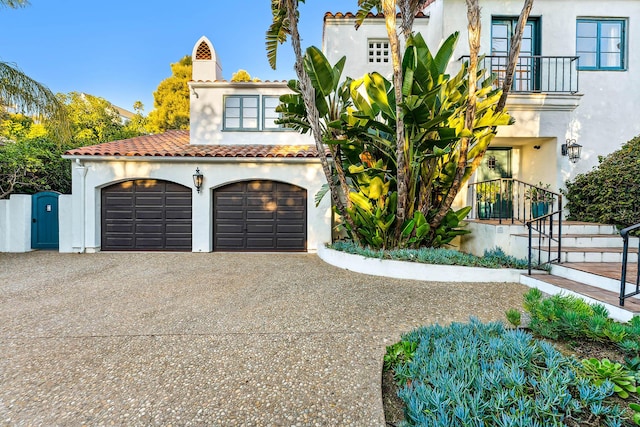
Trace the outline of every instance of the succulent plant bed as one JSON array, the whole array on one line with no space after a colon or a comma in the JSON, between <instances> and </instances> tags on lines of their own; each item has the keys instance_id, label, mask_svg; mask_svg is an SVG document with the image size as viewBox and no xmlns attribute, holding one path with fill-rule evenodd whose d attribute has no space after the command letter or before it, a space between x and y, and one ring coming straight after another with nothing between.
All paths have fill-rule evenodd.
<instances>
[{"instance_id":1,"label":"succulent plant bed","mask_svg":"<svg viewBox=\"0 0 640 427\"><path fill-rule=\"evenodd\" d=\"M380 249L374 249L360 246L350 241L338 241L328 246L332 249L347 253L359 255L369 258L373 258L406 261L429 264L444 265L454 265L474 267L495 268L493 269L507 268L524 269L528 268L528 262L524 259L519 259L505 254L501 248L496 248L485 251L484 255L480 257L453 249L439 248L401 249L390 250Z\"/></svg>"},{"instance_id":2,"label":"succulent plant bed","mask_svg":"<svg viewBox=\"0 0 640 427\"><path fill-rule=\"evenodd\" d=\"M625 325L606 318L606 310L567 296L543 297L539 291L532 290L525 295L526 327L522 327L520 315L511 309L506 315L513 327L497 323L484 324L472 319L469 323L423 327L403 335L401 341L387 348L382 389L387 426L446 426L450 425L541 426L567 426L571 427L640 425L640 402L635 383L640 379L640 352L636 344L640 343L640 321L635 319Z\"/></svg>"}]
</instances>

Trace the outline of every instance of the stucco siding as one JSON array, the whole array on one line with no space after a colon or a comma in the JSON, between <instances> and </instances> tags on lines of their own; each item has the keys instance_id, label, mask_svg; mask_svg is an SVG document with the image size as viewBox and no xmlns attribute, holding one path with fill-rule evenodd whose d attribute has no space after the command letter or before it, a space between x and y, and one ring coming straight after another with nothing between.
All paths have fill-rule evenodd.
<instances>
[{"instance_id":1,"label":"stucco siding","mask_svg":"<svg viewBox=\"0 0 640 427\"><path fill-rule=\"evenodd\" d=\"M640 19L640 2L633 0L586 0L580 1L536 0L530 16L538 19L540 28L540 55L570 57L576 55L576 20L580 18L613 18L626 20L625 69L620 71L578 71L578 95L555 95L543 94L511 95L508 108L516 119L515 125L501 128L495 143L517 147L528 145L522 152L522 157L533 155L521 163L522 179L541 177L555 189L562 188L565 181L598 165L598 156L609 154L640 133L640 122L636 118L635 106L640 95L640 86L635 83L640 77L640 58L633 54L640 42L640 32L636 27ZM356 78L375 69L386 75L390 75L390 65L373 67L366 61L366 38L386 38L386 32L383 19L369 19L357 32L353 28L353 19L325 17L323 49L333 63L347 53L346 74ZM436 0L423 11L430 17L416 21L415 30L421 32L433 51L451 34L459 30L460 37L448 72L456 73L460 65L459 58L469 53L466 2L462 0ZM481 1L481 53L491 55L491 23L493 17L516 17L521 13L522 2L507 0ZM574 139L583 146L581 159L575 164L561 154L561 146L568 139ZM532 149L539 145L544 147L545 155ZM555 154L553 159L548 158L552 148ZM510 143L506 138L513 138Z\"/></svg>"},{"instance_id":2,"label":"stucco siding","mask_svg":"<svg viewBox=\"0 0 640 427\"><path fill-rule=\"evenodd\" d=\"M627 66L624 71L579 71L579 93L583 95L575 111L564 116L539 114L538 120L544 127L557 129L557 175L556 185L587 171L598 164L598 156L610 154L624 143L640 133L640 122L636 118L635 106L640 95L640 87L635 83L640 77L640 58L633 54L640 42L640 31L635 27L640 20L640 2L629 0L585 0L578 2L550 0L536 0L530 16L540 18L541 32L541 56L572 56L576 54L576 19L581 18L622 18L627 20L627 44L625 55ZM440 0L433 7L443 7L441 40L456 30L462 34L454 58L468 54L466 4L464 0ZM518 16L523 2L505 1L482 1L482 30L481 51L489 54L491 42L491 17L496 16ZM574 164L560 154L560 146L568 138L573 138L583 146L581 160ZM501 130L500 136L512 132L521 132L521 125L530 125L529 121L520 119L509 131ZM560 122L564 123L564 131L560 132ZM542 136L553 136L547 131Z\"/></svg>"},{"instance_id":3,"label":"stucco siding","mask_svg":"<svg viewBox=\"0 0 640 427\"><path fill-rule=\"evenodd\" d=\"M314 199L315 195L325 181L321 167L318 160L258 161L244 161L235 158L223 161L182 162L178 161L136 161L115 159L108 161L85 160L82 164L86 171L86 177L82 178L82 171L77 164L75 168L73 200L73 217L78 219L73 222L73 252L94 252L100 250L101 222L101 189L116 182L138 179L154 179L170 181L192 188L192 220L193 252L209 252L213 250L213 241L212 198L214 189L232 182L259 179L278 181L295 185L307 190L307 246L310 251L314 251L320 243L329 242L331 235L331 214L329 197L325 197L319 207L315 207ZM204 176L204 184L199 194L194 187L192 176L197 166Z\"/></svg>"},{"instance_id":4,"label":"stucco siding","mask_svg":"<svg viewBox=\"0 0 640 427\"><path fill-rule=\"evenodd\" d=\"M309 134L302 135L292 130L224 130L224 97L232 95L245 95L262 97L267 96L278 96L292 92L284 82L248 82L242 83L220 82L190 82L190 97L191 115L190 144L214 145L242 145L257 144L280 145L298 145L315 144ZM259 122L262 123L262 108L259 108Z\"/></svg>"}]
</instances>

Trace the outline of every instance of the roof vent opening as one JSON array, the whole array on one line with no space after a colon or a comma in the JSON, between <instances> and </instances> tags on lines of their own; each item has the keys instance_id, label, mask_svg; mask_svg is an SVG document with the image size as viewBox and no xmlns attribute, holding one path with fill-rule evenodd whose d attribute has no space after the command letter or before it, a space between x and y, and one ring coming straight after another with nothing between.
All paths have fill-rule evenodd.
<instances>
[{"instance_id":1,"label":"roof vent opening","mask_svg":"<svg viewBox=\"0 0 640 427\"><path fill-rule=\"evenodd\" d=\"M195 59L198 60L210 60L212 59L212 55L211 50L208 44L204 41L202 41L199 45L196 51Z\"/></svg>"}]
</instances>

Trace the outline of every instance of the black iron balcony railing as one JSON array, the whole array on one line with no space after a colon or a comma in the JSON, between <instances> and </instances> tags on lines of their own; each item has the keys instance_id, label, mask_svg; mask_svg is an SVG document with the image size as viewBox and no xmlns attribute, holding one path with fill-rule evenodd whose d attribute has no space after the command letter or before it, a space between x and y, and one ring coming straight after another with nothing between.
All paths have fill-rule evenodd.
<instances>
[{"instance_id":1,"label":"black iron balcony railing","mask_svg":"<svg viewBox=\"0 0 640 427\"><path fill-rule=\"evenodd\" d=\"M515 70L512 89L512 93L568 93L572 94L578 92L578 56L544 56L536 55L534 56L520 56ZM492 74L496 76L494 86L501 87L505 78L508 61L508 56L483 56L478 68L488 70L487 77ZM469 56L462 56L461 60L468 61Z\"/></svg>"}]
</instances>

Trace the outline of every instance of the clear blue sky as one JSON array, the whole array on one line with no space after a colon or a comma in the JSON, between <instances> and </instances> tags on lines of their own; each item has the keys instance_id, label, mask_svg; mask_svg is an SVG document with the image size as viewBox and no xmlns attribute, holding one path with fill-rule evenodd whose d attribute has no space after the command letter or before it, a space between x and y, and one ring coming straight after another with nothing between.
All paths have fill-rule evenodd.
<instances>
[{"instance_id":1,"label":"clear blue sky","mask_svg":"<svg viewBox=\"0 0 640 427\"><path fill-rule=\"evenodd\" d=\"M267 61L264 44L265 33L271 21L270 0L212 0L168 1L114 0L109 1L65 0L30 0L30 6L18 9L0 8L0 61L13 63L31 77L46 85L54 92L83 92L102 97L119 106L131 110L136 99L142 101L147 115L153 108L153 92L163 79L171 75L170 64L191 53L194 44L203 34L210 39L223 65L223 75L227 79L240 68L245 69L253 76L265 80L294 78L293 55L289 45L280 45L276 72L270 69ZM304 48L311 45L321 46L323 17L325 12L357 11L357 0L307 0L307 4L302 4L300 29Z\"/></svg>"}]
</instances>

